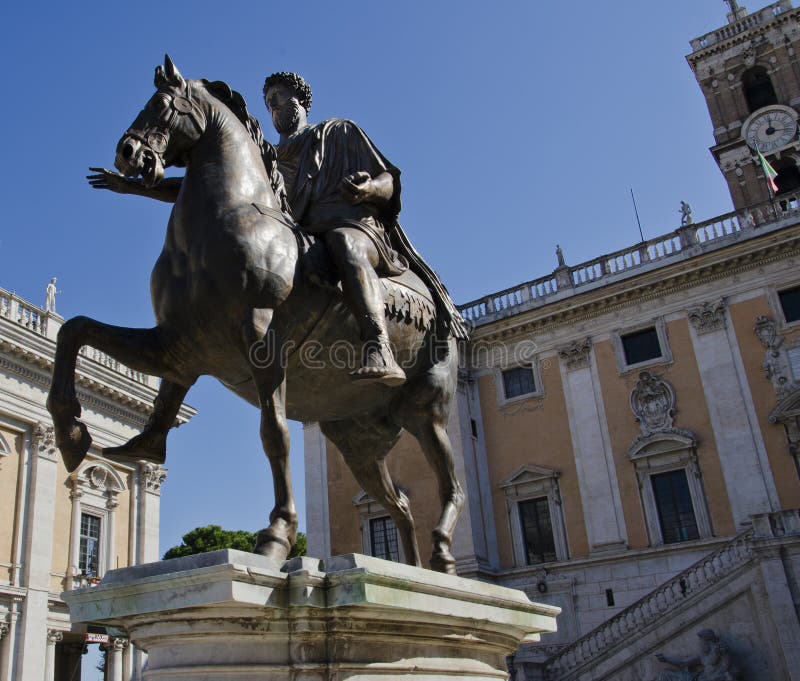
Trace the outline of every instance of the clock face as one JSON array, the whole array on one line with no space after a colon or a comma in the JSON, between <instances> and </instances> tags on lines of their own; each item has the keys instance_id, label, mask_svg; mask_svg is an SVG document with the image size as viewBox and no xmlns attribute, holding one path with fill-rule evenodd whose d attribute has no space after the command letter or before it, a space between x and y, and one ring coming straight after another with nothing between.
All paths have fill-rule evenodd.
<instances>
[{"instance_id":1,"label":"clock face","mask_svg":"<svg viewBox=\"0 0 800 681\"><path fill-rule=\"evenodd\" d=\"M755 150L765 153L774 151L788 145L795 138L797 131L797 124L795 120L788 112L781 110L770 110L753 118L748 126L745 136L748 145Z\"/></svg>"}]
</instances>

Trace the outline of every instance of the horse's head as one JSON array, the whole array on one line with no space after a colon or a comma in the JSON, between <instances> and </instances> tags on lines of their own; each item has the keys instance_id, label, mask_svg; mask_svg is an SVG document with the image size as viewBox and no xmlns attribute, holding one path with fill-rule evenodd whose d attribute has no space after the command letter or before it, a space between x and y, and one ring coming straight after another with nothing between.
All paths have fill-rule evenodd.
<instances>
[{"instance_id":1,"label":"horse's head","mask_svg":"<svg viewBox=\"0 0 800 681\"><path fill-rule=\"evenodd\" d=\"M156 67L155 80L156 92L147 103L118 143L115 162L116 168L126 176L135 177L141 176L143 184L149 187L158 184L163 177L165 167L172 165L183 165L184 152L191 148L205 130L206 117L193 94L193 83L184 79L167 54L164 65Z\"/></svg>"}]
</instances>

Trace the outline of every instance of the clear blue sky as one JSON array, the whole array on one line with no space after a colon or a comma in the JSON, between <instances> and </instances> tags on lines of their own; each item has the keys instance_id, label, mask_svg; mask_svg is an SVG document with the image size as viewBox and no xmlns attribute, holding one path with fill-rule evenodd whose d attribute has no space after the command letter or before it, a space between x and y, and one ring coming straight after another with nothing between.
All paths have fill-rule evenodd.
<instances>
[{"instance_id":1,"label":"clear blue sky","mask_svg":"<svg viewBox=\"0 0 800 681\"><path fill-rule=\"evenodd\" d=\"M313 2L300 3L236 2L81 3L7 3L2 11L3 83L0 284L41 305L49 277L59 276L58 310L67 317L82 313L110 323L150 327L149 272L161 248L169 205L91 190L84 178L89 165L111 166L117 140L152 93L152 71L168 51L186 77L225 80L242 92L272 141L277 141L260 99L264 76L276 70L296 70L313 86L312 123L332 116L354 118L403 174L403 224L417 246L442 277L458 303L549 273L555 266L554 245L560 243L571 265L631 244L639 239L628 189L634 188L646 237L678 227L680 199L691 202L696 222L732 209L724 181L707 149L714 141L704 101L685 60L691 39L726 23L723 0L523 2ZM162 550L180 541L187 529L210 523L247 530L263 527L272 504L271 480L258 437L258 413L206 378L191 391L188 401L200 410L194 421L171 435L167 479L162 496ZM292 433L296 492L303 510L302 431L296 423Z\"/></svg>"}]
</instances>

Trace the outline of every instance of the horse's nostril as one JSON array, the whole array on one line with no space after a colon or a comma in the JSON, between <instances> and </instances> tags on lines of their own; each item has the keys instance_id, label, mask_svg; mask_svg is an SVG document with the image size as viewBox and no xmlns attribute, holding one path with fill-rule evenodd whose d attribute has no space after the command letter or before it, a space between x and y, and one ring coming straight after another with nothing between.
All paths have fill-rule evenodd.
<instances>
[{"instance_id":1,"label":"horse's nostril","mask_svg":"<svg viewBox=\"0 0 800 681\"><path fill-rule=\"evenodd\" d=\"M123 148L122 152L123 158L127 160L131 158L133 154L133 147L130 143L126 143Z\"/></svg>"}]
</instances>

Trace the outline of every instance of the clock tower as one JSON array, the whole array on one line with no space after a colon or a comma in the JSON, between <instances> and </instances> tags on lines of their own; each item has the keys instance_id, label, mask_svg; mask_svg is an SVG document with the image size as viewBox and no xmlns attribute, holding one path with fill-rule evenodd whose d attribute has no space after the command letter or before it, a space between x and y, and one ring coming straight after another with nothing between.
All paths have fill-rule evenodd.
<instances>
[{"instance_id":1,"label":"clock tower","mask_svg":"<svg viewBox=\"0 0 800 681\"><path fill-rule=\"evenodd\" d=\"M759 150L779 174L775 180L779 194L800 188L800 140L797 135L800 105L800 9L793 8L790 0L779 0L751 14L735 0L724 0L729 8L726 25L691 41L693 51L687 59L705 97L713 126L715 144L710 149L726 180L736 211L769 199L769 190L758 157Z\"/></svg>"}]
</instances>

